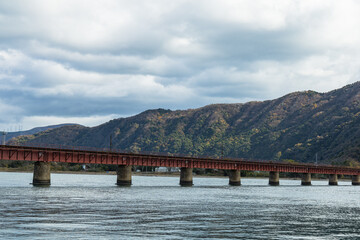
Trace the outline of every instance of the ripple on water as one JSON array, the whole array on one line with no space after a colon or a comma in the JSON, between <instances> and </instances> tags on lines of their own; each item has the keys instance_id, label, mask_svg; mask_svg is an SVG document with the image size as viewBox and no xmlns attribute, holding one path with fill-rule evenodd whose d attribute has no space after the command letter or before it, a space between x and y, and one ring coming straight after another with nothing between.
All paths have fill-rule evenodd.
<instances>
[{"instance_id":1,"label":"ripple on water","mask_svg":"<svg viewBox=\"0 0 360 240\"><path fill-rule=\"evenodd\" d=\"M194 187L186 188L178 186L178 177L133 177L133 186L129 188L122 188L115 186L116 176L106 175L80 175L52 174L52 186L48 188L37 188L30 185L32 174L9 173L0 173L0 239L65 239L69 238L84 239L195 239L351 239L360 238L358 227L360 216L359 187L350 186L349 181L337 187L327 187L327 181L314 181L311 187L302 187L299 180L282 180L279 187L267 187L267 179L242 179L242 187L229 187L227 178L194 178Z\"/></svg>"}]
</instances>

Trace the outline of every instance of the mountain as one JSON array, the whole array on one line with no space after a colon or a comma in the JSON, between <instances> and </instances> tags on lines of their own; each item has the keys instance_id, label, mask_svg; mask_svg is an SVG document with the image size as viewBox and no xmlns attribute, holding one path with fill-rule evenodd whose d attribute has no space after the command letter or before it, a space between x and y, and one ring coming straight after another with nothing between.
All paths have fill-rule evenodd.
<instances>
[{"instance_id":1,"label":"mountain","mask_svg":"<svg viewBox=\"0 0 360 240\"><path fill-rule=\"evenodd\" d=\"M63 144L72 146L109 147L110 135L112 139L113 148L138 152L144 151L163 152L173 154L186 154L195 156L232 157L241 157L254 159L277 160L290 159L303 162L314 162L316 154L319 162L328 163L334 161L357 162L360 158L360 81L340 89L325 93L320 93L312 91L295 92L274 100L259 102L250 102L243 104L215 104L196 109L174 111L161 109L149 110L132 117L115 119L96 127L89 128L77 125L58 128L35 135L16 138L16 142L25 143L40 143Z\"/></svg>"},{"instance_id":2,"label":"mountain","mask_svg":"<svg viewBox=\"0 0 360 240\"><path fill-rule=\"evenodd\" d=\"M41 127L37 127L29 130L23 131L11 132L7 132L6 135L6 140L7 142L16 137L22 136L25 135L32 135L40 132L57 128L65 126L73 125L77 125L75 124L59 124L57 125L53 125Z\"/></svg>"}]
</instances>

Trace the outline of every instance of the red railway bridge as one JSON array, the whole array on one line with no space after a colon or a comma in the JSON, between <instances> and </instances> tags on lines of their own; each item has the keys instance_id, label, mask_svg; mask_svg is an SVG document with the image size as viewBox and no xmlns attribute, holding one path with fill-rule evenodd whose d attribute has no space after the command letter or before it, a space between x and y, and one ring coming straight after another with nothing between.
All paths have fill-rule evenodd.
<instances>
[{"instance_id":1,"label":"red railway bridge","mask_svg":"<svg viewBox=\"0 0 360 240\"><path fill-rule=\"evenodd\" d=\"M269 177L269 185L279 185L279 172L302 173L301 185L311 185L311 174L325 174L329 175L329 185L338 185L338 174L352 176L352 185L360 185L360 168L341 167L325 165L283 163L268 161L254 161L243 159L222 159L181 156L172 156L156 154L146 154L130 153L107 150L87 150L67 147L63 148L39 147L0 145L0 160L33 161L34 163L33 186L50 185L50 162L57 162L86 164L110 164L117 165L117 185L122 186L130 186L132 175L131 166L174 167L178 167L181 169L180 178L180 186L193 186L193 168L217 169L228 170L229 178L229 185L240 186L241 184L240 170L257 171L265 171L270 172Z\"/></svg>"}]
</instances>

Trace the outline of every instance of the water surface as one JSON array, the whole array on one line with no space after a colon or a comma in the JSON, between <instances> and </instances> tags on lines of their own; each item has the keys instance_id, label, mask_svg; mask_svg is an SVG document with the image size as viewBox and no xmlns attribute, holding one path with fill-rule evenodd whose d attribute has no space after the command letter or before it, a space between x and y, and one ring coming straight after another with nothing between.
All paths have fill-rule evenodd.
<instances>
[{"instance_id":1,"label":"water surface","mask_svg":"<svg viewBox=\"0 0 360 240\"><path fill-rule=\"evenodd\" d=\"M115 185L116 175L93 175L51 174L52 186L45 188L34 187L29 184L32 180L32 173L0 173L0 239L170 239L360 239L360 186L351 186L351 182L339 182L340 186L328 186L328 181L313 181L313 186L300 186L300 180L281 180L278 187L267 186L267 179L242 179L242 187L229 187L227 178L194 178L194 187L179 187L179 177L148 177L134 176L132 187L119 187Z\"/></svg>"}]
</instances>

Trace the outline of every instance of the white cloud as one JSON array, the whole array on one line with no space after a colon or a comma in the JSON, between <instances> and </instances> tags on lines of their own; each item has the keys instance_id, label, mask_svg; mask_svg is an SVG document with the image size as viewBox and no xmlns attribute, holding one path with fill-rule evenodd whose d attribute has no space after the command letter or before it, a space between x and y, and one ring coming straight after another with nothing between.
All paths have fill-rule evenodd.
<instances>
[{"instance_id":1,"label":"white cloud","mask_svg":"<svg viewBox=\"0 0 360 240\"><path fill-rule=\"evenodd\" d=\"M48 116L33 116L25 117L16 125L21 125L25 129L29 129L34 126L40 126L55 125L65 123L74 123L92 127L92 126L96 126L111 120L115 118L118 118L122 116L111 114L109 115L101 116L93 115L95 116L79 117L70 117Z\"/></svg>"},{"instance_id":2,"label":"white cloud","mask_svg":"<svg viewBox=\"0 0 360 240\"><path fill-rule=\"evenodd\" d=\"M107 53L101 53L97 54L91 53L82 53L59 48L51 47L42 44L37 41L31 41L30 48L30 54L37 58L53 60L63 62L66 64L70 63L78 68L87 70L98 71L105 73L122 73L137 72L137 74L152 75L172 75L178 73L179 71L184 72L188 72L189 68L183 61L164 55L157 55L150 57L145 57L137 55L121 54L116 55Z\"/></svg>"},{"instance_id":3,"label":"white cloud","mask_svg":"<svg viewBox=\"0 0 360 240\"><path fill-rule=\"evenodd\" d=\"M56 98L60 96L65 97L72 97L92 99L121 98L129 97L149 103L150 102L156 103L165 102L169 103L186 100L194 96L191 89L176 83L163 85L164 80L153 75L119 74L112 74L82 71L74 69L53 61L37 59L31 58L16 50L9 50L7 51L0 51L0 55L7 56L2 64L3 68L7 69L8 74L1 77L3 89L12 90L18 90L35 97L41 97L48 96ZM150 64L144 64L144 68L150 68L158 63L152 63Z\"/></svg>"},{"instance_id":4,"label":"white cloud","mask_svg":"<svg viewBox=\"0 0 360 240\"><path fill-rule=\"evenodd\" d=\"M175 54L176 55L182 55L202 57L210 56L212 52L211 50L207 49L203 46L195 39L193 38L175 37L170 39L169 39L167 43L165 43L165 48L169 55Z\"/></svg>"},{"instance_id":5,"label":"white cloud","mask_svg":"<svg viewBox=\"0 0 360 240\"><path fill-rule=\"evenodd\" d=\"M45 60L33 59L15 50L0 51L0 56L7 56L2 65L10 74L2 77L5 79L15 79L19 84L21 82L16 79L21 79L22 84L28 86L24 90L40 95L45 95L56 96L54 95L83 96L89 98L99 97L106 98L119 98L131 95L165 97L178 96L179 90L183 98L186 90L184 87L171 85L165 86L156 81L156 77L149 75L112 74L82 71L74 69L53 61ZM30 73L27 78L20 77L24 73ZM14 89L18 88L19 86L12 85Z\"/></svg>"},{"instance_id":6,"label":"white cloud","mask_svg":"<svg viewBox=\"0 0 360 240\"><path fill-rule=\"evenodd\" d=\"M0 100L0 130L6 130L8 125L8 124L12 124L15 122L19 121L21 114L23 114L23 112L21 108L17 106L12 105L4 102Z\"/></svg>"},{"instance_id":7,"label":"white cloud","mask_svg":"<svg viewBox=\"0 0 360 240\"><path fill-rule=\"evenodd\" d=\"M283 28L287 25L286 18L291 14L290 10L293 10L294 3L290 1L284 1L280 0L275 2L274 1L260 0L256 1L248 0L237 1L239 0L227 0L220 3L215 0L203 1L199 4L198 9L204 8L203 15L210 20L223 22L226 24L232 24L239 25L242 27L258 30L274 30Z\"/></svg>"},{"instance_id":8,"label":"white cloud","mask_svg":"<svg viewBox=\"0 0 360 240\"><path fill-rule=\"evenodd\" d=\"M356 1L317 0L309 1L227 0L223 1L209 0L192 1L186 0L125 1L59 0L50 1L38 0L27 1L0 1L0 105L2 111L18 121L23 120L38 125L47 121L72 119L77 120L106 118L112 114L130 115L149 108L184 108L197 107L208 103L271 99L293 91L310 89L322 92L331 90L359 80L360 70L360 3ZM11 120L2 118L3 123Z\"/></svg>"}]
</instances>

